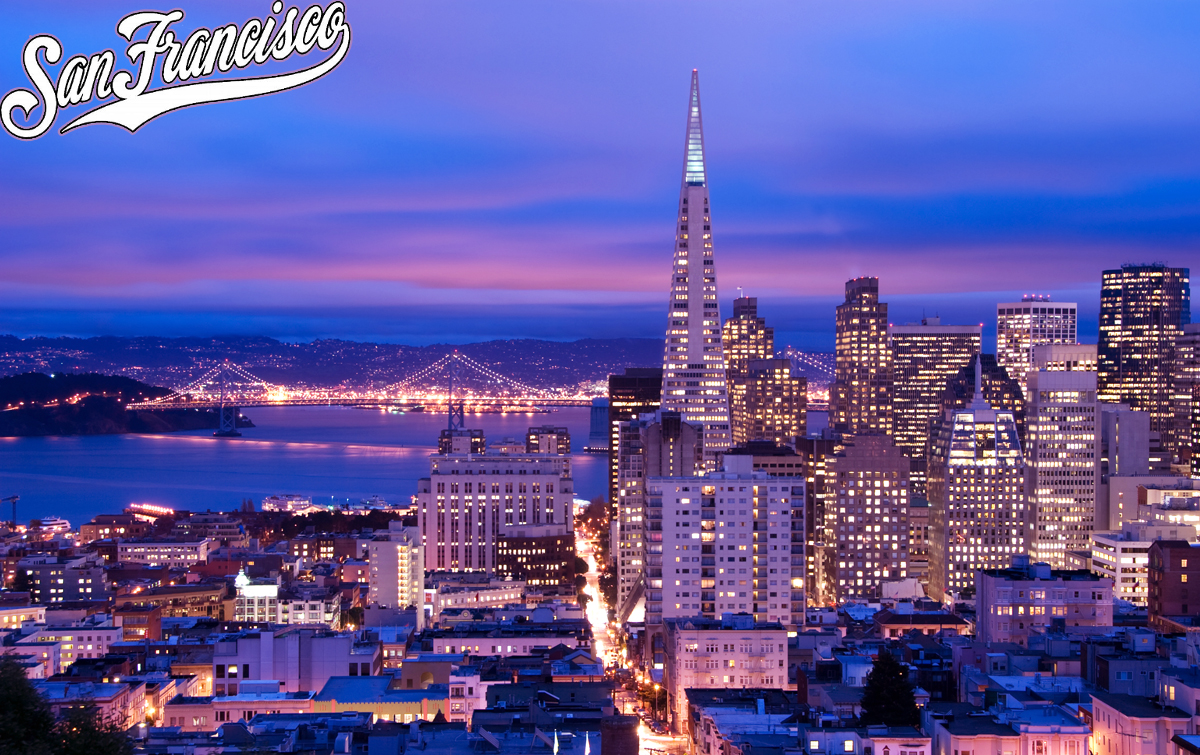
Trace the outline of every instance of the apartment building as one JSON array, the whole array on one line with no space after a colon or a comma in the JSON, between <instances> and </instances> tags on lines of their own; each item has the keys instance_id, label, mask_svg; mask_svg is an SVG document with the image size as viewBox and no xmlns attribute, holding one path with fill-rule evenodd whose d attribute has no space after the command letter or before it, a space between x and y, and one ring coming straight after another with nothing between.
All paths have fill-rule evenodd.
<instances>
[{"instance_id":1,"label":"apartment building","mask_svg":"<svg viewBox=\"0 0 1200 755\"><path fill-rule=\"evenodd\" d=\"M1056 624L1062 627L1111 626L1113 617L1113 580L1082 570L1054 570L1046 563L1031 563L1028 556L1017 555L1009 568L984 570L976 574L976 636L979 642L1011 642L1027 647L1029 637L1035 629L1043 630Z\"/></svg>"}]
</instances>

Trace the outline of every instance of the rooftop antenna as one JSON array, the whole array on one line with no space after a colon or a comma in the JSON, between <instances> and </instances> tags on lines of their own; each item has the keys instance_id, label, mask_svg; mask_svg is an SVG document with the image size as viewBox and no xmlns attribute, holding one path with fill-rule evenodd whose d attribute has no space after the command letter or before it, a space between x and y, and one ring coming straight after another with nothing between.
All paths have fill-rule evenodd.
<instances>
[{"instance_id":1,"label":"rooftop antenna","mask_svg":"<svg viewBox=\"0 0 1200 755\"><path fill-rule=\"evenodd\" d=\"M744 294L743 287L739 287L737 288L738 292L738 298L744 298Z\"/></svg>"}]
</instances>

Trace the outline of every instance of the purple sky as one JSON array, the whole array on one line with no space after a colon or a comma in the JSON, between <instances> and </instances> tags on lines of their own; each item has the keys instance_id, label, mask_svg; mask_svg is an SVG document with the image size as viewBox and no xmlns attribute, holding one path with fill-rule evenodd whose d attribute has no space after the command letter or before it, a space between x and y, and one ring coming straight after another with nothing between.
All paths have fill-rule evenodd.
<instances>
[{"instance_id":1,"label":"purple sky","mask_svg":"<svg viewBox=\"0 0 1200 755\"><path fill-rule=\"evenodd\" d=\"M994 302L1035 291L1081 303L1081 340L1094 340L1100 270L1126 262L1159 261L1196 267L1200 221L1200 6L1178 3L1075 2L1033 3L428 2L348 0L354 42L346 62L331 75L298 91L167 114L132 135L103 124L23 143L0 132L0 333L197 335L251 333L290 339L337 337L422 343L516 337L660 336L663 328L691 67L700 68L718 276L724 314L739 285L756 296L781 345L831 350L834 309L846 277L877 274L896 323L940 312L944 321L993 323ZM21 46L34 33L55 33L71 55L122 46L113 29L119 17L147 6L188 10L182 31L267 14L269 2L44 2L0 5L0 94L27 84L20 67ZM87 106L59 115L61 125Z\"/></svg>"}]
</instances>

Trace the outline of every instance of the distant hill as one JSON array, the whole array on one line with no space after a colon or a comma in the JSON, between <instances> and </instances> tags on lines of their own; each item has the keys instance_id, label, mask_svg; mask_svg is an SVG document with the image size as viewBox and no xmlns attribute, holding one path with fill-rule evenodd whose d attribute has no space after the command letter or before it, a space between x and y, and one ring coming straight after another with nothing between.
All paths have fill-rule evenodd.
<instances>
[{"instance_id":1,"label":"distant hill","mask_svg":"<svg viewBox=\"0 0 1200 755\"><path fill-rule=\"evenodd\" d=\"M145 384L127 377L96 374L56 373L52 376L40 373L25 373L0 379L0 437L132 433L158 433L185 430L216 428L218 421L214 411L176 410L153 412L129 411L124 408L130 401L150 399L168 394L168 389Z\"/></svg>"}]
</instances>

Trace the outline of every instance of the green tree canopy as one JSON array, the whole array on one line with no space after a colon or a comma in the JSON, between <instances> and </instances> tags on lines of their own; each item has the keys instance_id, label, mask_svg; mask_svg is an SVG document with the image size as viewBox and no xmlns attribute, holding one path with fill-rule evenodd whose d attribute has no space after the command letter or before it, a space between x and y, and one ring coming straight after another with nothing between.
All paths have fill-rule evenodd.
<instances>
[{"instance_id":1,"label":"green tree canopy","mask_svg":"<svg viewBox=\"0 0 1200 755\"><path fill-rule=\"evenodd\" d=\"M920 713L915 702L913 687L908 681L907 669L885 650L881 649L867 677L861 704L862 708L860 719L861 725L920 726Z\"/></svg>"}]
</instances>

